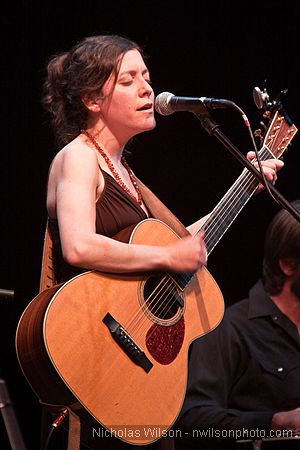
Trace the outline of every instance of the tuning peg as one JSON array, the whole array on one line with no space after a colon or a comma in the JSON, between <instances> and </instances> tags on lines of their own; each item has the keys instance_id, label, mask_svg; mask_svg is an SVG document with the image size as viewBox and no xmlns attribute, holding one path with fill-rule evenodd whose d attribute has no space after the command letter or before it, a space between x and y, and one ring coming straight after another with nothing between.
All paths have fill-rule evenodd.
<instances>
[{"instance_id":1,"label":"tuning peg","mask_svg":"<svg viewBox=\"0 0 300 450\"><path fill-rule=\"evenodd\" d=\"M255 137L257 137L261 138L262 136L262 130L260 129L256 129L258 130L255 130L253 134L254 134Z\"/></svg>"}]
</instances>

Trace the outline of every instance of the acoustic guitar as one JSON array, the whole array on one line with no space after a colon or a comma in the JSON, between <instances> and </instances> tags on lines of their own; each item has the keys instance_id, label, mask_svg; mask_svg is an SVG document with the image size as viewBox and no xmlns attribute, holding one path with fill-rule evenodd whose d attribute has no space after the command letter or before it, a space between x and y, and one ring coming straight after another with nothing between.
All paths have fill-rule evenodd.
<instances>
[{"instance_id":1,"label":"acoustic guitar","mask_svg":"<svg viewBox=\"0 0 300 450\"><path fill-rule=\"evenodd\" d=\"M79 404L85 412L99 427L127 443L143 445L157 440L168 432L180 411L186 391L189 347L192 341L216 328L224 315L224 303L222 294L217 284L206 268L202 267L196 274L152 273L140 274L132 273L124 275L91 271L78 275L65 283L43 291L32 300L21 316L16 333L16 349L19 362L25 376L41 402L63 405ZM214 209L203 226L208 255L210 253L256 190L259 182L246 168ZM261 159L281 157L297 130L277 111L273 118L260 151ZM146 219L137 225L130 235L129 242L135 244L166 245L180 238L162 222L155 219Z\"/></svg>"}]
</instances>

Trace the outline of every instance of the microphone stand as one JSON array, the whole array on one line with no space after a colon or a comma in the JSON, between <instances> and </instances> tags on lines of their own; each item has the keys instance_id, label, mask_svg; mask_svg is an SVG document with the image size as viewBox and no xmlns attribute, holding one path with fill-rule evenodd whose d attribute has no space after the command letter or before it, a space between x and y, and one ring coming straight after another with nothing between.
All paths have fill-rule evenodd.
<instances>
[{"instance_id":1,"label":"microphone stand","mask_svg":"<svg viewBox=\"0 0 300 450\"><path fill-rule=\"evenodd\" d=\"M26 450L26 448L16 415L15 414L7 388L4 379L0 378L0 410L2 414L8 437L12 450Z\"/></svg>"},{"instance_id":2,"label":"microphone stand","mask_svg":"<svg viewBox=\"0 0 300 450\"><path fill-rule=\"evenodd\" d=\"M209 135L214 137L218 139L235 157L241 164L245 167L265 186L265 181L261 174L241 152L234 145L225 135L219 128L219 125L214 122L211 117L205 105L203 105L202 111L195 113L196 117L200 120L202 127L207 131ZM285 209L300 223L300 214L280 193L273 185L266 180L266 182L275 200Z\"/></svg>"}]
</instances>

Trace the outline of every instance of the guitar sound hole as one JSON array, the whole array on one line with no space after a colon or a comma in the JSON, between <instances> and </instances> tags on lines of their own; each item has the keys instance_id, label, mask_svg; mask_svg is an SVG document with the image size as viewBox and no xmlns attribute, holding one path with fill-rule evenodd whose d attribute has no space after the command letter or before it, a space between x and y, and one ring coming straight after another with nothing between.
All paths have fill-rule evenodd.
<instances>
[{"instance_id":1,"label":"guitar sound hole","mask_svg":"<svg viewBox=\"0 0 300 450\"><path fill-rule=\"evenodd\" d=\"M150 312L159 319L168 320L175 316L181 306L183 307L184 303L183 296L172 279L166 275L154 275L148 278L144 286L144 300Z\"/></svg>"}]
</instances>

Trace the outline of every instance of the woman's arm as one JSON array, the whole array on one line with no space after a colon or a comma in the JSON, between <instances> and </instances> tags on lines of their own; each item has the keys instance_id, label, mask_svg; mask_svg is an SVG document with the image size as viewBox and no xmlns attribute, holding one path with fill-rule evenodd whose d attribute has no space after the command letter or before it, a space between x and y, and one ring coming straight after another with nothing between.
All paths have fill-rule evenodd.
<instances>
[{"instance_id":1,"label":"woman's arm","mask_svg":"<svg viewBox=\"0 0 300 450\"><path fill-rule=\"evenodd\" d=\"M49 195L48 210L53 212L53 192L55 188L56 214L59 226L63 257L71 265L88 269L116 272L144 271L153 270L196 271L202 263L203 257L203 241L201 236L184 238L166 246L154 246L122 243L110 238L97 234L95 228L95 208L96 198L103 188L97 160L95 153L84 146L66 146L52 166L49 179Z\"/></svg>"}]
</instances>

